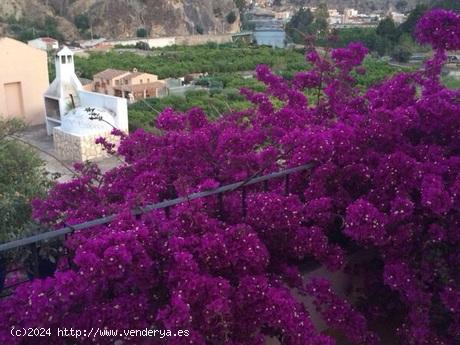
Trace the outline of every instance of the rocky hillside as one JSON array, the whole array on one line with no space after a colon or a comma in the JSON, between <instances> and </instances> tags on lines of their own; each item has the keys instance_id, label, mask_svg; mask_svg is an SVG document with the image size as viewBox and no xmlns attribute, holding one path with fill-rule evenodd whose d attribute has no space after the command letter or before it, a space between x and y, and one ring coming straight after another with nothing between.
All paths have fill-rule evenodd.
<instances>
[{"instance_id":1,"label":"rocky hillside","mask_svg":"<svg viewBox=\"0 0 460 345\"><path fill-rule=\"evenodd\" d=\"M233 0L0 0L0 16L3 20L3 30L9 30L7 21L11 27L12 16L21 22L36 23L38 27L51 17L54 18L58 31L68 40L90 36L91 29L94 35L113 38L134 37L140 28L146 30L147 35L153 36L176 35L188 34L192 32L209 33L228 31L237 31L239 27L239 16ZM233 12L237 16L229 15Z\"/></svg>"}]
</instances>

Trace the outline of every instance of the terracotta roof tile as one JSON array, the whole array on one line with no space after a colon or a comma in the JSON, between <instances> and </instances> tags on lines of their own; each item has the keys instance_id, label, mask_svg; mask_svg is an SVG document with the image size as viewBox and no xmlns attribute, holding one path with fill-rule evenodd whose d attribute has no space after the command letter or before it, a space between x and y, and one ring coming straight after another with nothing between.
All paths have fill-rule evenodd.
<instances>
[{"instance_id":1,"label":"terracotta roof tile","mask_svg":"<svg viewBox=\"0 0 460 345\"><path fill-rule=\"evenodd\" d=\"M109 79L113 79L113 78L122 76L131 72L121 70L111 69L107 69L94 75L94 78Z\"/></svg>"},{"instance_id":2,"label":"terracotta roof tile","mask_svg":"<svg viewBox=\"0 0 460 345\"><path fill-rule=\"evenodd\" d=\"M132 91L136 92L145 90L146 89L153 88L160 89L166 87L166 83L162 81L154 81L156 82L131 85L125 85L115 86L114 89L126 91Z\"/></svg>"}]
</instances>

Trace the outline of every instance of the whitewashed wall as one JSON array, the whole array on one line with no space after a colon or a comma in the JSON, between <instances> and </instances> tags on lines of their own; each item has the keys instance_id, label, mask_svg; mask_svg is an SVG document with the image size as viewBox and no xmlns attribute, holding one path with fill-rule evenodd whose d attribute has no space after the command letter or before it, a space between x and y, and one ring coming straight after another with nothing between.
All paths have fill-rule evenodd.
<instances>
[{"instance_id":1,"label":"whitewashed wall","mask_svg":"<svg viewBox=\"0 0 460 345\"><path fill-rule=\"evenodd\" d=\"M125 40L113 40L107 43L114 45L129 46L136 45L136 43L140 42L144 42L148 44L150 48L160 48L173 45L177 43L175 37L165 37L163 38L141 38Z\"/></svg>"},{"instance_id":2,"label":"whitewashed wall","mask_svg":"<svg viewBox=\"0 0 460 345\"><path fill-rule=\"evenodd\" d=\"M111 111L115 114L115 127L123 131L128 132L128 115L127 100L124 98L116 97L88 91L79 91L80 103L81 107L98 107L107 109Z\"/></svg>"}]
</instances>

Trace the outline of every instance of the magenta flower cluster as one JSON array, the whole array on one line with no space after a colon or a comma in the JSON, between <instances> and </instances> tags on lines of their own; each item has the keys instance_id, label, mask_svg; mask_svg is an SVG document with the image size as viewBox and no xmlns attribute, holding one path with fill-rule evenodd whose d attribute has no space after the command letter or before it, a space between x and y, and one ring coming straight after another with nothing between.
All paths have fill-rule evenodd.
<instances>
[{"instance_id":1,"label":"magenta flower cluster","mask_svg":"<svg viewBox=\"0 0 460 345\"><path fill-rule=\"evenodd\" d=\"M455 50L460 49L460 15L452 11L441 9L434 9L423 16L418 23L416 29L416 35L419 42L431 45L434 49L451 50Z\"/></svg>"},{"instance_id":2,"label":"magenta flower cluster","mask_svg":"<svg viewBox=\"0 0 460 345\"><path fill-rule=\"evenodd\" d=\"M128 344L264 345L267 337L277 338L282 345L332 345L337 342L330 334L338 332L354 344L380 344L378 329L394 335L394 343L417 345L451 345L459 343L460 318L460 90L448 90L438 81L446 49L458 49L459 15L438 9L423 16L417 28L420 43L431 43L437 52L424 71L398 74L362 93L355 85L354 74L366 72L360 66L368 51L358 42L323 55L308 47L306 58L314 67L285 81L266 66L257 67L257 77L267 85L266 92L242 91L254 106L242 112L231 112L211 123L199 108L181 114L168 108L157 119L158 134L138 130L127 137L122 134L117 153L125 163L103 175L95 165L77 165L79 175L70 182L57 185L44 200L34 201L34 215L39 221L59 228L63 223L74 224L115 213L118 218L110 224L72 235L66 244L71 254L72 270L62 261L55 277L37 280L17 288L12 296L0 301L0 344L30 344L30 339L10 337L10 327L153 329L190 330L188 338L148 339L119 337L90 339L34 338L34 344L113 344L116 339ZM168 211L153 211L135 218L130 209L247 179L257 173L267 173L314 162L314 170L290 176L288 194L282 181L271 181L267 189L258 185L247 187L244 209L240 190L225 194L222 200L212 197L186 202ZM305 268L313 259L330 271L341 271L350 277L352 298L338 297L324 278L305 279ZM309 311L299 296L311 298L333 333L315 330ZM110 143L100 140L107 150L115 149Z\"/></svg>"}]
</instances>

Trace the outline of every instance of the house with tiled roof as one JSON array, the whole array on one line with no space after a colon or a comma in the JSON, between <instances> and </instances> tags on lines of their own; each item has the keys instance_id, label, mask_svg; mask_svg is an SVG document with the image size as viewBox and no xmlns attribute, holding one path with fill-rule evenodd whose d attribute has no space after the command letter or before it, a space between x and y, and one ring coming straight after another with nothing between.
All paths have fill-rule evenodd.
<instances>
[{"instance_id":1,"label":"house with tiled roof","mask_svg":"<svg viewBox=\"0 0 460 345\"><path fill-rule=\"evenodd\" d=\"M166 82L162 80L158 80L158 76L153 74L140 72L136 69L132 71L128 71L113 69L107 69L98 73L93 76L93 91L110 95L126 98L132 101L135 101L147 98L153 98L163 96L166 92Z\"/></svg>"},{"instance_id":2,"label":"house with tiled roof","mask_svg":"<svg viewBox=\"0 0 460 345\"><path fill-rule=\"evenodd\" d=\"M59 43L56 39L49 37L40 37L33 40L29 40L27 44L38 49L39 49L47 51L55 50L59 49Z\"/></svg>"}]
</instances>

